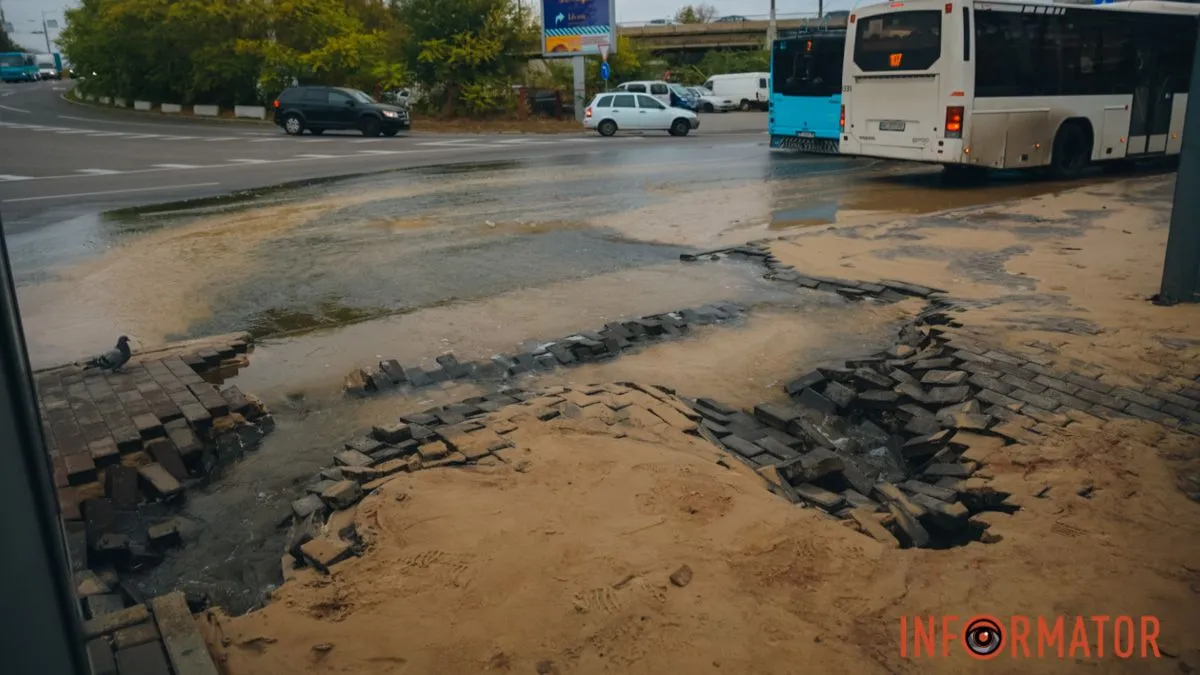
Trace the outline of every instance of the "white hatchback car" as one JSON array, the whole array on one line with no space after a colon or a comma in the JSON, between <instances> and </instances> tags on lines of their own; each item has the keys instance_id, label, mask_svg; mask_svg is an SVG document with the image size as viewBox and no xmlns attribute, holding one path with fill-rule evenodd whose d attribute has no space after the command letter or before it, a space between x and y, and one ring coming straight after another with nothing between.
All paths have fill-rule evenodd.
<instances>
[{"instance_id":1,"label":"white hatchback car","mask_svg":"<svg viewBox=\"0 0 1200 675\"><path fill-rule=\"evenodd\" d=\"M634 131L667 131L674 136L686 136L690 131L698 128L700 121L695 113L685 109L669 107L650 95L646 94L616 92L596 95L585 111L584 124L586 128L595 130L603 136L611 136L619 130Z\"/></svg>"}]
</instances>

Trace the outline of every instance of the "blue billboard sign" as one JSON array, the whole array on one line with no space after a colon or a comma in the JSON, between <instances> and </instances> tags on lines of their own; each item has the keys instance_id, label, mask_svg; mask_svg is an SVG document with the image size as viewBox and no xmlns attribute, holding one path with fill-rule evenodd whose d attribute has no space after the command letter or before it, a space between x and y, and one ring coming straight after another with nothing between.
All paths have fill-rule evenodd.
<instances>
[{"instance_id":1,"label":"blue billboard sign","mask_svg":"<svg viewBox=\"0 0 1200 675\"><path fill-rule=\"evenodd\" d=\"M543 53L549 57L558 57L601 54L603 44L609 53L615 51L616 35L615 0L542 0L543 34Z\"/></svg>"}]
</instances>

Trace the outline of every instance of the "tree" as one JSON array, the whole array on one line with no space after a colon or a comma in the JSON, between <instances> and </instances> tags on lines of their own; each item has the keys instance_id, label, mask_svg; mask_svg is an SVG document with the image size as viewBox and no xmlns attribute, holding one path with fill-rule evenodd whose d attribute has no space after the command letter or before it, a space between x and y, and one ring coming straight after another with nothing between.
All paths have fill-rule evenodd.
<instances>
[{"instance_id":1,"label":"tree","mask_svg":"<svg viewBox=\"0 0 1200 675\"><path fill-rule=\"evenodd\" d=\"M695 24L712 22L717 13L717 9L712 5L704 3L686 5L679 9L675 16L675 22L683 24Z\"/></svg>"},{"instance_id":2,"label":"tree","mask_svg":"<svg viewBox=\"0 0 1200 675\"><path fill-rule=\"evenodd\" d=\"M399 49L415 81L430 93L429 101L440 101L442 112L451 116L462 108L475 115L512 106L512 84L524 65L524 55L536 42L536 34L526 16L522 18L515 0L395 0L393 11L398 24L404 27L406 38Z\"/></svg>"},{"instance_id":3,"label":"tree","mask_svg":"<svg viewBox=\"0 0 1200 675\"><path fill-rule=\"evenodd\" d=\"M24 52L25 50L14 42L6 31L0 30L0 52Z\"/></svg>"}]
</instances>

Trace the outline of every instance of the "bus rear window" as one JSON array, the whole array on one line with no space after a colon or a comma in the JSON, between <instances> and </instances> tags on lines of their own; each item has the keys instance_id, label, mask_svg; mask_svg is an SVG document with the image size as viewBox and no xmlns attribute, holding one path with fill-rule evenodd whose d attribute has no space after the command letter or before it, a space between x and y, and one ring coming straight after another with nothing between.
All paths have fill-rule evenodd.
<instances>
[{"instance_id":1,"label":"bus rear window","mask_svg":"<svg viewBox=\"0 0 1200 675\"><path fill-rule=\"evenodd\" d=\"M865 72L884 72L926 70L940 58L941 41L942 11L900 11L858 19L853 59L856 65Z\"/></svg>"},{"instance_id":2,"label":"bus rear window","mask_svg":"<svg viewBox=\"0 0 1200 675\"><path fill-rule=\"evenodd\" d=\"M844 39L825 37L804 38L778 41L775 45L773 60L772 89L774 93L789 96L833 96L841 93L841 79Z\"/></svg>"}]
</instances>

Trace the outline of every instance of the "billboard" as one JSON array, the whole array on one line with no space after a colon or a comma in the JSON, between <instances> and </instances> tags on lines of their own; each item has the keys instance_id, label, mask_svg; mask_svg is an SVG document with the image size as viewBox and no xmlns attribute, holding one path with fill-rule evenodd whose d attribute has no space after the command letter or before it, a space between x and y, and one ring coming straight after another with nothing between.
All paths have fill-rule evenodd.
<instances>
[{"instance_id":1,"label":"billboard","mask_svg":"<svg viewBox=\"0 0 1200 675\"><path fill-rule=\"evenodd\" d=\"M548 57L560 57L584 55L600 55L600 45L607 45L610 53L615 51L616 41L615 0L542 0L543 36L543 53Z\"/></svg>"}]
</instances>

